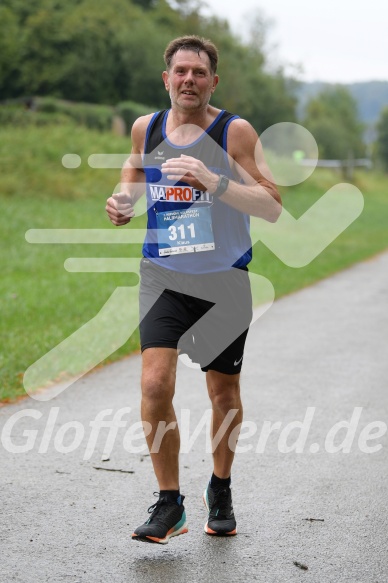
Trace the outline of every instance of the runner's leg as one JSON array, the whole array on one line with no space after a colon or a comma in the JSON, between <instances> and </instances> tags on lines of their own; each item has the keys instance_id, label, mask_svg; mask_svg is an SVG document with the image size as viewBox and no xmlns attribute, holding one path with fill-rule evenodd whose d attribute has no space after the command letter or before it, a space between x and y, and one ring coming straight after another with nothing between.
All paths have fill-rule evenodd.
<instances>
[{"instance_id":1,"label":"runner's leg","mask_svg":"<svg viewBox=\"0 0 388 583\"><path fill-rule=\"evenodd\" d=\"M212 403L212 440L216 435L229 411L234 410L238 410L229 423L213 453L214 474L220 478L228 478L231 473L231 469L234 457L235 446L238 438L238 430L236 430L229 445L229 439L234 428L241 424L243 416L243 409L240 394L240 374L231 375L212 370L208 370L206 374L206 378L209 396Z\"/></svg>"},{"instance_id":2,"label":"runner's leg","mask_svg":"<svg viewBox=\"0 0 388 583\"><path fill-rule=\"evenodd\" d=\"M146 348L142 354L142 375L141 384L142 390L141 413L142 421L150 423L152 427L152 431L146 438L152 461L155 474L158 481L160 490L179 490L179 460L180 438L176 417L172 402L175 390L177 359L177 350L172 348ZM173 427L163 434L163 427L167 427L171 423Z\"/></svg>"}]
</instances>

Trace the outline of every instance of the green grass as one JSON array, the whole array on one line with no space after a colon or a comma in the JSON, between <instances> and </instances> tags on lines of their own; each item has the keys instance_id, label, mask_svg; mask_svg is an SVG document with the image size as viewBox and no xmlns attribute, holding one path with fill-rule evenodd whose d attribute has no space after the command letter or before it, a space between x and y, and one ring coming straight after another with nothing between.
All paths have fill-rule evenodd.
<instances>
[{"instance_id":1,"label":"green grass","mask_svg":"<svg viewBox=\"0 0 388 583\"><path fill-rule=\"evenodd\" d=\"M68 257L139 257L141 245L36 245L25 242L25 234L29 229L48 228L116 229L107 220L104 209L106 199L113 191L119 179L119 170L95 170L86 165L88 156L93 153L124 153L129 151L129 139L69 126L19 129L0 128L1 207L0 222L2 276L0 282L0 315L1 319L0 356L0 400L12 399L25 394L22 382L23 373L27 368L96 315L117 287L135 286L137 279L129 273L68 273L63 266ZM290 293L367 258L388 247L387 225L388 197L388 178L374 173L358 172L354 182L364 194L365 206L362 215L318 257L305 267L296 269L286 266L259 241L255 246L251 270L268 278L274 286L277 297ZM302 214L332 186L343 179L334 172L319 169L305 184L282 190L284 205L296 218ZM105 342L110 343L109 332L131 320L137 309L134 303L119 310L106 325ZM138 334L136 330L120 349L116 350L104 362L118 359L138 349ZM72 170L62 168L61 157L68 152L80 154L82 161L80 168ZM79 364L75 355L74 369L62 368L62 362L57 363L58 379L66 372L75 373ZM134 228L144 228L144 214L131 223ZM92 352L98 339L91 338L90 347Z\"/></svg>"}]
</instances>

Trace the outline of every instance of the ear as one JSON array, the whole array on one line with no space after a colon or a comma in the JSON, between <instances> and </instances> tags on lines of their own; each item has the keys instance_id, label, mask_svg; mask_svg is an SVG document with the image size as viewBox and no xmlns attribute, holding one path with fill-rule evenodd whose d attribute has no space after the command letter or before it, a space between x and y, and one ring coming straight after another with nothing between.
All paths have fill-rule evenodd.
<instances>
[{"instance_id":1,"label":"ear","mask_svg":"<svg viewBox=\"0 0 388 583\"><path fill-rule=\"evenodd\" d=\"M167 71L163 71L162 76L162 78L166 89L168 92L170 88L169 83L169 75Z\"/></svg>"},{"instance_id":2,"label":"ear","mask_svg":"<svg viewBox=\"0 0 388 583\"><path fill-rule=\"evenodd\" d=\"M214 92L219 81L219 77L218 75L214 75L213 82L212 93Z\"/></svg>"}]
</instances>

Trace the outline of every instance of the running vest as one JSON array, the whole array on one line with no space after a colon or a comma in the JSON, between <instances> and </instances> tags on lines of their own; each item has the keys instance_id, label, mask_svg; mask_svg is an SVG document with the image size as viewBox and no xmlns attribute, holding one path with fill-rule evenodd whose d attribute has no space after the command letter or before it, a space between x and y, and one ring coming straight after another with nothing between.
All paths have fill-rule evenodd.
<instances>
[{"instance_id":1,"label":"running vest","mask_svg":"<svg viewBox=\"0 0 388 583\"><path fill-rule=\"evenodd\" d=\"M199 159L214 173L226 175L231 179L238 180L231 170L226 152L227 130L230 122L238 117L223 110L201 136L191 144L183 146L174 145L166 135L166 123L169 109L154 114L147 128L143 161L146 180L147 214L147 232L143 247L143 255L162 267L185 273L204 273L226 271L233 267L244 268L252 259L251 241L249 231L249 216L233 208L204 191L197 190L183 181L173 182L161 173L161 164L171 158L178 158L182 154Z\"/></svg>"}]
</instances>

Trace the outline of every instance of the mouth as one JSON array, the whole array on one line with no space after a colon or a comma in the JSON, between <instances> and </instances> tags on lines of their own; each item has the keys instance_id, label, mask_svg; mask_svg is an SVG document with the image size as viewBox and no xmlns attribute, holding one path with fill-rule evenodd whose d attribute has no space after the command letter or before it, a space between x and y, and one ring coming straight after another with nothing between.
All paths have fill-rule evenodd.
<instances>
[{"instance_id":1,"label":"mouth","mask_svg":"<svg viewBox=\"0 0 388 583\"><path fill-rule=\"evenodd\" d=\"M185 90L181 92L183 95L194 96L197 94L193 91L187 90Z\"/></svg>"}]
</instances>

